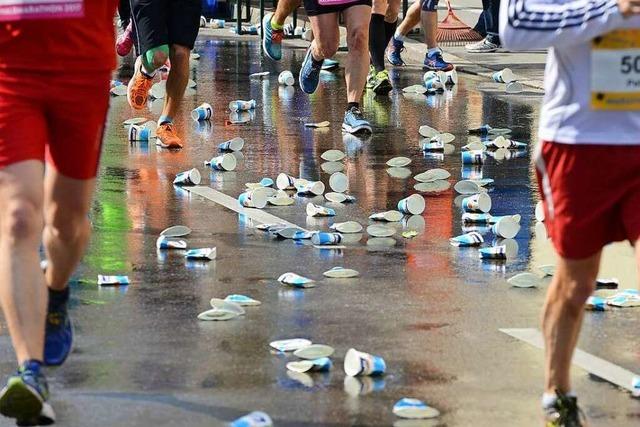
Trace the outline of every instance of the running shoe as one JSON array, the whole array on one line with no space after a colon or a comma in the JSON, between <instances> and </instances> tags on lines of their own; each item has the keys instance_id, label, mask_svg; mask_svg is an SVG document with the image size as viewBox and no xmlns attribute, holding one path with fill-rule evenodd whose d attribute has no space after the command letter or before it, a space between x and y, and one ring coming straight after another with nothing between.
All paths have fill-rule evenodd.
<instances>
[{"instance_id":1,"label":"running shoe","mask_svg":"<svg viewBox=\"0 0 640 427\"><path fill-rule=\"evenodd\" d=\"M134 67L134 74L128 84L127 100L132 108L139 110L144 108L146 104L149 90L153 84L153 78L144 75L141 70L142 64L142 57L137 57Z\"/></svg>"},{"instance_id":2,"label":"running shoe","mask_svg":"<svg viewBox=\"0 0 640 427\"><path fill-rule=\"evenodd\" d=\"M372 132L372 128L370 124L364 117L360 109L355 107L351 107L348 111L345 112L344 120L342 126L343 131L353 134L361 132Z\"/></svg>"},{"instance_id":3,"label":"running shoe","mask_svg":"<svg viewBox=\"0 0 640 427\"><path fill-rule=\"evenodd\" d=\"M401 53L405 50L404 43L402 40L398 40L394 37L392 37L391 44L390 48L387 51L387 59L392 65L397 66L401 66L405 65L405 64L401 57Z\"/></svg>"},{"instance_id":4,"label":"running shoe","mask_svg":"<svg viewBox=\"0 0 640 427\"><path fill-rule=\"evenodd\" d=\"M384 70L377 73L376 74L372 82L372 89L376 95L385 95L389 93L393 88L390 80L389 75L387 70Z\"/></svg>"},{"instance_id":5,"label":"running shoe","mask_svg":"<svg viewBox=\"0 0 640 427\"><path fill-rule=\"evenodd\" d=\"M122 34L117 38L116 45L116 50L119 56L126 56L130 53L134 43L132 31L132 24L130 21L128 25Z\"/></svg>"},{"instance_id":6,"label":"running shoe","mask_svg":"<svg viewBox=\"0 0 640 427\"><path fill-rule=\"evenodd\" d=\"M485 37L484 39L478 42L473 43L465 45L466 50L471 53L486 53L495 52L501 46L490 41L488 37Z\"/></svg>"},{"instance_id":7,"label":"running shoe","mask_svg":"<svg viewBox=\"0 0 640 427\"><path fill-rule=\"evenodd\" d=\"M0 414L6 417L17 419L17 426L46 425L52 425L55 421L55 414L51 406L48 402L49 398L49 393L46 379L40 370L40 365L35 362L25 362L14 375L10 376L5 387L0 392Z\"/></svg>"},{"instance_id":8,"label":"running shoe","mask_svg":"<svg viewBox=\"0 0 640 427\"><path fill-rule=\"evenodd\" d=\"M283 29L277 30L271 26L271 21L274 15L273 13L269 13L263 17L262 26L264 34L262 45L264 53L271 59L275 61L281 60L282 56L282 40L284 36L284 32Z\"/></svg>"},{"instance_id":9,"label":"running shoe","mask_svg":"<svg viewBox=\"0 0 640 427\"><path fill-rule=\"evenodd\" d=\"M163 148L172 149L179 149L183 147L182 142L178 136L172 123L161 123L156 130L156 145Z\"/></svg>"},{"instance_id":10,"label":"running shoe","mask_svg":"<svg viewBox=\"0 0 640 427\"><path fill-rule=\"evenodd\" d=\"M65 302L57 307L53 307L49 304L46 322L45 337L44 360L44 364L48 366L59 366L63 364L72 350L73 340L73 325L67 309L67 303Z\"/></svg>"},{"instance_id":11,"label":"running shoe","mask_svg":"<svg viewBox=\"0 0 640 427\"><path fill-rule=\"evenodd\" d=\"M431 55L427 54L424 61L424 67L429 70L436 71L450 71L454 69L454 65L443 60L442 51L439 49Z\"/></svg>"},{"instance_id":12,"label":"running shoe","mask_svg":"<svg viewBox=\"0 0 640 427\"><path fill-rule=\"evenodd\" d=\"M366 83L366 88L368 89L372 89L373 85L376 75L377 74L373 65L370 65L369 74L368 72Z\"/></svg>"},{"instance_id":13,"label":"running shoe","mask_svg":"<svg viewBox=\"0 0 640 427\"><path fill-rule=\"evenodd\" d=\"M557 399L554 405L544 410L545 422L545 427L586 427L586 417L577 404L577 398L573 396L568 396L556 391Z\"/></svg>"},{"instance_id":14,"label":"running shoe","mask_svg":"<svg viewBox=\"0 0 640 427\"><path fill-rule=\"evenodd\" d=\"M318 63L314 62L311 53L311 48L309 48L305 56L299 75L299 84L304 93L310 94L314 93L318 86L321 68L323 64L322 62Z\"/></svg>"}]
</instances>

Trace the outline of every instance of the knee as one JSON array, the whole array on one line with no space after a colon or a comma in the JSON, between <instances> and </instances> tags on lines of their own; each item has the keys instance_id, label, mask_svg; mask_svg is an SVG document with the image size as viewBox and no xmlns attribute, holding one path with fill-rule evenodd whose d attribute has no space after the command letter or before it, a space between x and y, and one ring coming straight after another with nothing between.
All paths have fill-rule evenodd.
<instances>
[{"instance_id":1,"label":"knee","mask_svg":"<svg viewBox=\"0 0 640 427\"><path fill-rule=\"evenodd\" d=\"M86 212L78 210L69 210L56 207L48 215L46 226L49 234L63 241L75 241L88 235L90 224Z\"/></svg>"},{"instance_id":2,"label":"knee","mask_svg":"<svg viewBox=\"0 0 640 427\"><path fill-rule=\"evenodd\" d=\"M561 304L567 309L576 315L580 313L584 308L586 300L592 295L595 290L595 282L596 278L595 274L585 274L580 277L574 278L560 278L552 284L552 296L549 302L552 303Z\"/></svg>"},{"instance_id":3,"label":"knee","mask_svg":"<svg viewBox=\"0 0 640 427\"><path fill-rule=\"evenodd\" d=\"M163 67L166 62L168 58L167 54L163 51L159 50L156 50L153 54L151 60L153 67L157 69L158 68Z\"/></svg>"},{"instance_id":4,"label":"knee","mask_svg":"<svg viewBox=\"0 0 640 427\"><path fill-rule=\"evenodd\" d=\"M38 238L40 234L42 225L42 213L38 206L28 200L20 199L9 202L4 210L2 221L2 230L0 236L5 236L9 238L13 241L21 241L29 239Z\"/></svg>"},{"instance_id":5,"label":"knee","mask_svg":"<svg viewBox=\"0 0 640 427\"><path fill-rule=\"evenodd\" d=\"M179 64L188 64L190 59L190 55L191 51L186 47L178 45L172 45L171 48L170 55L172 66Z\"/></svg>"},{"instance_id":6,"label":"knee","mask_svg":"<svg viewBox=\"0 0 640 427\"><path fill-rule=\"evenodd\" d=\"M336 53L338 48L338 41L332 40L334 41L324 41L319 39L315 39L316 47L321 54L323 58L329 58L333 57Z\"/></svg>"},{"instance_id":7,"label":"knee","mask_svg":"<svg viewBox=\"0 0 640 427\"><path fill-rule=\"evenodd\" d=\"M359 28L353 29L349 32L348 41L349 51L355 51L360 52L368 50L368 28L364 27L357 27Z\"/></svg>"}]
</instances>

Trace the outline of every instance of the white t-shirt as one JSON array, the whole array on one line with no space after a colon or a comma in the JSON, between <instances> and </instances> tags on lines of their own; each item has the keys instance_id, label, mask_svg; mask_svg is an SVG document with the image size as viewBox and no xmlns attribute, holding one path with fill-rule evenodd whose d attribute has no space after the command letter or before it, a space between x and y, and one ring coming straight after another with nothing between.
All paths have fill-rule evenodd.
<instances>
[{"instance_id":1,"label":"white t-shirt","mask_svg":"<svg viewBox=\"0 0 640 427\"><path fill-rule=\"evenodd\" d=\"M640 47L640 37L640 14L626 19L620 14L616 0L502 0L500 15L500 34L502 42L506 48L517 50L549 49L545 73L545 94L541 115L539 135L541 139L560 143L577 144L640 145L640 107L634 100L640 101ZM594 48L594 39L600 43ZM634 30L614 33L623 29ZM620 45L621 33L624 43ZM617 105L618 110L610 109Z\"/></svg>"}]
</instances>

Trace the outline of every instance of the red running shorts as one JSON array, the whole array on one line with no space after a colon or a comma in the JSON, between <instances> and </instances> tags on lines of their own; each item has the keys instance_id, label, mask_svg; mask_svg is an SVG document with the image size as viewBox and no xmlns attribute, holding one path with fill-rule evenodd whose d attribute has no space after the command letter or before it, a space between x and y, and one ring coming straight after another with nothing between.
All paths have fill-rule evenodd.
<instances>
[{"instance_id":1,"label":"red running shorts","mask_svg":"<svg viewBox=\"0 0 640 427\"><path fill-rule=\"evenodd\" d=\"M541 141L536 158L537 176L545 210L545 226L556 250L561 257L568 259L584 259L596 254L606 245L612 242L626 240L634 244L640 239L640 146L566 144Z\"/></svg>"},{"instance_id":2,"label":"red running shorts","mask_svg":"<svg viewBox=\"0 0 640 427\"><path fill-rule=\"evenodd\" d=\"M38 160L45 162L66 177L83 180L94 178L97 174L106 117L108 111L110 72L102 71L94 73L72 71L68 72L56 72L12 71L0 70L0 168L27 160Z\"/></svg>"}]
</instances>

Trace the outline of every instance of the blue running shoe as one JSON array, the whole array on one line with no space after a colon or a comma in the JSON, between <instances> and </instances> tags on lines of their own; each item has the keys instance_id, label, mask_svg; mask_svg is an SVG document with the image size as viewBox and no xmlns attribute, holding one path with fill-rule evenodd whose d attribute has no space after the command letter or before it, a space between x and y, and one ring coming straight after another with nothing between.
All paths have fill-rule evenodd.
<instances>
[{"instance_id":1,"label":"blue running shoe","mask_svg":"<svg viewBox=\"0 0 640 427\"><path fill-rule=\"evenodd\" d=\"M49 398L49 393L46 379L41 372L41 367L39 362L31 361L26 361L15 374L9 377L7 384L0 392L0 414L6 417L17 419L17 426L46 425L52 425L55 421L55 414L52 407L48 402Z\"/></svg>"},{"instance_id":2,"label":"blue running shoe","mask_svg":"<svg viewBox=\"0 0 640 427\"><path fill-rule=\"evenodd\" d=\"M365 120L363 115L360 109L355 107L351 107L345 114L344 119L342 126L343 131L353 134L363 132L372 132L372 128L369 122Z\"/></svg>"},{"instance_id":3,"label":"blue running shoe","mask_svg":"<svg viewBox=\"0 0 640 427\"><path fill-rule=\"evenodd\" d=\"M453 70L454 68L453 64L451 64L445 61L442 56L442 51L439 49L431 55L428 54L425 56L424 65L428 70L437 71L444 71L444 72Z\"/></svg>"},{"instance_id":4,"label":"blue running shoe","mask_svg":"<svg viewBox=\"0 0 640 427\"><path fill-rule=\"evenodd\" d=\"M70 353L72 349L73 341L73 325L67 309L67 302L52 304L50 300L46 321L44 357L44 364L48 366L58 366L63 364Z\"/></svg>"},{"instance_id":5,"label":"blue running shoe","mask_svg":"<svg viewBox=\"0 0 640 427\"><path fill-rule=\"evenodd\" d=\"M273 13L269 13L263 17L262 26L264 36L262 42L263 52L271 59L277 61L281 60L282 56L282 40L284 36L284 32L283 29L277 30L272 28L271 21L274 14Z\"/></svg>"},{"instance_id":6,"label":"blue running shoe","mask_svg":"<svg viewBox=\"0 0 640 427\"><path fill-rule=\"evenodd\" d=\"M387 55L387 59L392 65L397 66L401 66L405 65L405 64L401 57L401 53L405 50L404 44L402 40L397 40L394 36L391 40L391 46L389 50L388 48Z\"/></svg>"},{"instance_id":7,"label":"blue running shoe","mask_svg":"<svg viewBox=\"0 0 640 427\"><path fill-rule=\"evenodd\" d=\"M311 52L311 48L309 48L305 56L299 75L299 84L301 88L305 93L310 94L314 93L319 83L319 77L323 62L318 63L314 61Z\"/></svg>"}]
</instances>

